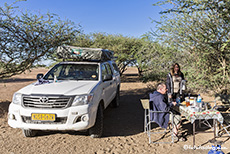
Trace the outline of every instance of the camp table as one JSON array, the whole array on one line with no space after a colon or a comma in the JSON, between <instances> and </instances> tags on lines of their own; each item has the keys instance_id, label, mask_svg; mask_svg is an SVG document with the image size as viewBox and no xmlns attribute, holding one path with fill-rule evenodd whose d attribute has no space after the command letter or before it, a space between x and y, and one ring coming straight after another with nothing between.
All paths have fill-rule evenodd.
<instances>
[{"instance_id":1,"label":"camp table","mask_svg":"<svg viewBox=\"0 0 230 154\"><path fill-rule=\"evenodd\" d=\"M186 119L190 121L193 126L193 148L195 145L195 139L196 129L195 131L196 126L195 121L198 120L199 120L199 125L201 121L206 121L206 123L209 119L213 119L213 126L214 138L216 138L217 124L216 121L220 121L218 122L223 123L223 118L220 112L214 109L199 111L194 109L193 107L189 106L187 107L183 105L180 105L179 109L182 116L185 116ZM209 126L210 128L210 125Z\"/></svg>"}]
</instances>

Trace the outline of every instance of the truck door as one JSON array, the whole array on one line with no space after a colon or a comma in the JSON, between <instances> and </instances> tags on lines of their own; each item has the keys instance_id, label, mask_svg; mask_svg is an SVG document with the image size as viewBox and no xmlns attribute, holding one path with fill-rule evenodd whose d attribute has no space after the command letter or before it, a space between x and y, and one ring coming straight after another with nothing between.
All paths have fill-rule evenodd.
<instances>
[{"instance_id":1,"label":"truck door","mask_svg":"<svg viewBox=\"0 0 230 154\"><path fill-rule=\"evenodd\" d=\"M112 81L110 81L110 90L109 95L110 93L110 99L109 97L110 102L115 98L116 92L116 77L113 72L112 69L111 65L108 63L106 63L106 68L109 75L112 75Z\"/></svg>"},{"instance_id":2,"label":"truck door","mask_svg":"<svg viewBox=\"0 0 230 154\"><path fill-rule=\"evenodd\" d=\"M102 93L104 101L104 103L106 108L109 103L109 98L110 84L111 81L107 80L109 81L104 80L104 78L107 74L108 76L107 70L105 64L103 64L101 65L102 79Z\"/></svg>"}]
</instances>

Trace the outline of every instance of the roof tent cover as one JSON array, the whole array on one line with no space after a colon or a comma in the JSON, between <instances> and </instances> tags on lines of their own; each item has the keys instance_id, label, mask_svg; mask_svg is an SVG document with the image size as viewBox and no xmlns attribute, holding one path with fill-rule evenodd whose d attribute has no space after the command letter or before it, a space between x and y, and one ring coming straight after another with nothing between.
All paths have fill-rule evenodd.
<instances>
[{"instance_id":1,"label":"roof tent cover","mask_svg":"<svg viewBox=\"0 0 230 154\"><path fill-rule=\"evenodd\" d=\"M109 50L97 48L85 48L72 46L68 46L64 45L66 46L59 46L57 49L57 54L59 58L68 59L85 60L95 60L102 61L111 60L113 57L114 52Z\"/></svg>"}]
</instances>

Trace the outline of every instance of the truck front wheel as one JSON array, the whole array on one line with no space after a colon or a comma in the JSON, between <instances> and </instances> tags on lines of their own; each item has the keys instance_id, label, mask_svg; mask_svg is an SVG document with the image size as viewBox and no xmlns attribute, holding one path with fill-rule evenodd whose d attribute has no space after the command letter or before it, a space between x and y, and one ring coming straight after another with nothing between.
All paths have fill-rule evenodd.
<instances>
[{"instance_id":1,"label":"truck front wheel","mask_svg":"<svg viewBox=\"0 0 230 154\"><path fill-rule=\"evenodd\" d=\"M34 137L36 134L36 130L26 129L22 129L23 133L24 136L27 137Z\"/></svg>"},{"instance_id":2,"label":"truck front wheel","mask_svg":"<svg viewBox=\"0 0 230 154\"><path fill-rule=\"evenodd\" d=\"M93 127L89 128L89 135L93 138L98 138L102 136L103 130L103 107L100 103L98 107L97 114L95 124Z\"/></svg>"}]
</instances>

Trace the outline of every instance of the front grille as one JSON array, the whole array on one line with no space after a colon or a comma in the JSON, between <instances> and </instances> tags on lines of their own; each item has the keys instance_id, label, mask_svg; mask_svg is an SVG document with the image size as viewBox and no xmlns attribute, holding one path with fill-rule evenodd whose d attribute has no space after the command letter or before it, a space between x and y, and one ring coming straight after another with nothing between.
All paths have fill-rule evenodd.
<instances>
[{"instance_id":1,"label":"front grille","mask_svg":"<svg viewBox=\"0 0 230 154\"><path fill-rule=\"evenodd\" d=\"M23 105L24 107L35 108L39 108L56 109L65 108L70 106L72 102L73 98L74 97L68 96L52 96L34 95L30 95L28 96L24 95L23 98Z\"/></svg>"},{"instance_id":2,"label":"front grille","mask_svg":"<svg viewBox=\"0 0 230 154\"><path fill-rule=\"evenodd\" d=\"M24 123L37 124L65 124L67 120L67 117L56 117L56 120L54 121L35 121L31 120L31 117L23 116L22 115L22 119Z\"/></svg>"}]
</instances>

